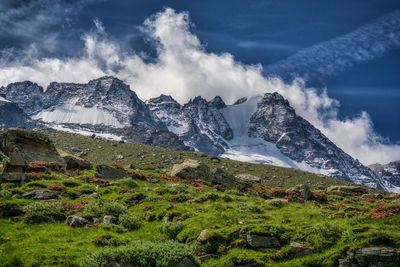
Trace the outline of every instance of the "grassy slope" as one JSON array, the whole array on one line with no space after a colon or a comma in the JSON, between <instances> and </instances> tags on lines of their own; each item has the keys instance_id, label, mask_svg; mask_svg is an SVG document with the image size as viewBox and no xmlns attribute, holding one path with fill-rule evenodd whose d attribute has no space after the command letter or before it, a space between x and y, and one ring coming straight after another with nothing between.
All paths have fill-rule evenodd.
<instances>
[{"instance_id":1,"label":"grassy slope","mask_svg":"<svg viewBox=\"0 0 400 267\"><path fill-rule=\"evenodd\" d=\"M151 175L160 180L160 184L137 179L132 183L95 188L79 178L82 174L93 175L94 169L80 173L72 173L73 179L62 173L52 174L51 178L32 181L22 186L7 184L1 184L3 190L0 194L0 206L13 205L23 208L37 201L25 200L18 196L9 199L5 190L19 194L34 189L49 189L51 184L67 185L60 195L60 200L66 207L71 204L81 205L84 209L80 211L69 208L62 215L75 214L85 216L90 216L85 200L91 203L97 200L81 195L88 187L97 192L101 201L110 202L115 201L125 206L129 214L138 216L142 222L138 229L122 233L116 228L105 228L101 226L85 228L73 228L66 226L64 220L31 224L24 222L24 215L10 219L0 219L0 266L76 266L89 252L101 249L92 241L99 238L116 240L117 244L127 244L137 241L151 240L157 242L162 242L169 239L197 247L197 253L212 253L216 256L204 262L202 266L231 266L235 264L256 263L267 266L336 266L338 259L345 255L346 250L377 245L387 245L400 248L400 201L398 196L380 195L356 195L346 196L339 193L320 191L315 191L316 199L312 201L302 201L295 198L288 202L269 203L264 195L277 196L282 192L262 185L256 185L242 192L235 189L218 190L213 188L204 188L205 184L192 185L182 180L177 181L161 178L159 174L167 170L135 170L138 172ZM165 168L169 168L173 162L180 162L185 158L194 158L210 162L208 157L202 157L197 153L174 151L134 144L123 144L62 133L55 133L51 136L58 148L68 151L74 146L84 150L89 147L88 158L96 162L116 162L115 157L120 154L125 155L122 164L155 165L163 164ZM277 185L285 187L302 182L307 179L309 184L318 183L326 185L343 183L332 179L294 170L264 165L249 164L223 159L219 164L210 163L215 166L223 166L238 173L246 172L261 176L281 177L281 183L277 179L267 180L273 187ZM252 250L239 235L244 233L255 233L278 237L282 245L279 249ZM294 241L304 243L314 248L314 254L300 259L291 259L288 255L289 244ZM164 216L175 218L182 227L177 235L170 235L162 230ZM394 214L381 219L369 218L377 214L373 209L381 205L393 207ZM204 228L210 229L208 236L212 240L201 244L195 239ZM140 193L144 198L136 203L127 201ZM162 153L172 163L166 164L161 158ZM66 192L77 197L73 200ZM145 151L144 157L137 156ZM392 212L384 210L383 215ZM152 206L143 211L148 205Z\"/></svg>"},{"instance_id":2,"label":"grassy slope","mask_svg":"<svg viewBox=\"0 0 400 267\"><path fill-rule=\"evenodd\" d=\"M128 143L122 144L116 141L112 141L101 139L93 139L89 137L62 132L48 132L49 136L54 142L57 148L72 153L71 148L76 147L87 153L86 158L95 163L119 163L125 166L132 164L137 167L149 165L162 169L171 169L172 165L177 163L181 163L186 159L193 158L205 162L211 167L224 168L230 172L235 174L244 173L252 174L264 179L265 184L272 187L280 187L287 188L299 184L306 184L312 187L335 185L349 185L350 183L327 177L298 170L262 164L255 164L236 161L224 158L218 158L222 161L217 163L212 160L212 156L206 156L204 153L173 150L133 143ZM116 159L119 154L125 158L121 160Z\"/></svg>"}]
</instances>

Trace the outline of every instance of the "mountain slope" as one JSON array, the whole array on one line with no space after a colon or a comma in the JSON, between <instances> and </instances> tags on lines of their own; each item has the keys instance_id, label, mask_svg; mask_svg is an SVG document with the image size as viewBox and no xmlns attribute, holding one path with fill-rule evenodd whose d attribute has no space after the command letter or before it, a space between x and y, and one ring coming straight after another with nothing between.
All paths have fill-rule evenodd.
<instances>
[{"instance_id":1,"label":"mountain slope","mask_svg":"<svg viewBox=\"0 0 400 267\"><path fill-rule=\"evenodd\" d=\"M18 106L18 105L0 96L0 128L7 128L21 126L26 126L31 123L29 118Z\"/></svg>"}]
</instances>

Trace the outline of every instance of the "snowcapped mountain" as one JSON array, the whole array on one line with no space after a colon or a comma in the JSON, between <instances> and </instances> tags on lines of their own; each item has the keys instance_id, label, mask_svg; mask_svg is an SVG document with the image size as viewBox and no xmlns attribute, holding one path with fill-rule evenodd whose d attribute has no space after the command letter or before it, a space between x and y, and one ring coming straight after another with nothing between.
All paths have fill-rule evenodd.
<instances>
[{"instance_id":1,"label":"snowcapped mountain","mask_svg":"<svg viewBox=\"0 0 400 267\"><path fill-rule=\"evenodd\" d=\"M388 184L393 186L392 187L390 191L400 193L400 161L394 161L387 164L381 165L383 164L377 164L369 165L368 167L379 177Z\"/></svg>"},{"instance_id":2,"label":"snowcapped mountain","mask_svg":"<svg viewBox=\"0 0 400 267\"><path fill-rule=\"evenodd\" d=\"M311 124L297 115L287 100L277 93L255 96L238 100L232 105L228 105L218 96L209 101L199 96L182 105L169 96L164 95L142 102L128 85L113 77L102 77L86 84L64 83L51 83L46 90L36 84L29 82L14 83L0 89L0 93L5 96L3 105L13 105L16 113L20 112L21 123L30 116L37 124L56 129L88 135L95 133L101 136L176 149L191 149L243 161L279 165L318 173L344 180L393 191L395 187L390 179L383 179L340 149Z\"/></svg>"}]
</instances>

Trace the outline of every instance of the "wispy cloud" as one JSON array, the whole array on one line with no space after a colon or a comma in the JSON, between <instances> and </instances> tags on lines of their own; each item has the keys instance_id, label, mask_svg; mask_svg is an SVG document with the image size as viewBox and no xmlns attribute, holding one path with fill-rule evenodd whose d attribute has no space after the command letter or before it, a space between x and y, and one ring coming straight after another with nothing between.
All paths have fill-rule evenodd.
<instances>
[{"instance_id":1,"label":"wispy cloud","mask_svg":"<svg viewBox=\"0 0 400 267\"><path fill-rule=\"evenodd\" d=\"M288 51L296 51L296 46L288 44L283 43L279 43L264 41L239 41L237 44L238 47L249 49L255 49L253 48L269 50Z\"/></svg>"},{"instance_id":2,"label":"wispy cloud","mask_svg":"<svg viewBox=\"0 0 400 267\"><path fill-rule=\"evenodd\" d=\"M280 61L265 68L265 74L273 74L287 78L300 77L314 81L323 81L330 77L335 76L357 63L363 63L382 56L393 48L400 47L400 11L396 11L380 18L350 33L316 45L306 49L302 50L286 59Z\"/></svg>"}]
</instances>

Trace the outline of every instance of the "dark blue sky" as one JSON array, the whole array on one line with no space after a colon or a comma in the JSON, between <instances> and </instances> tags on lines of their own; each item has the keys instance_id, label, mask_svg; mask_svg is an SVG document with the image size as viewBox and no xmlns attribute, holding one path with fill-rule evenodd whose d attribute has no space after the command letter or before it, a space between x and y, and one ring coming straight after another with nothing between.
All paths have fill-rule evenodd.
<instances>
[{"instance_id":1,"label":"dark blue sky","mask_svg":"<svg viewBox=\"0 0 400 267\"><path fill-rule=\"evenodd\" d=\"M217 53L228 52L234 55L237 60L249 64L261 63L265 67L311 46L348 33L386 14L400 9L400 0L338 0L334 1L326 0L234 0L212 1L208 0L196 1L181 0L167 1L151 0L141 1L119 0L107 1L85 0L25 0L21 1L5 0L0 3L0 50L13 51L14 56L29 48L34 43L39 43L37 54L42 57L55 56L60 57L73 56L82 44L81 36L93 28L93 19L97 18L102 21L109 35L126 48L139 52L143 51L152 55L151 47L147 43L138 27L142 24L144 20L167 6L179 11L188 11L194 26L192 30L206 46L206 50ZM362 64L357 64L335 75L318 82L318 87L327 86L329 96L341 101L340 117L355 116L365 109L370 115L378 133L389 138L394 142L400 141L400 54L399 46L392 48L382 57L372 59ZM11 53L3 53L2 61ZM42 40L52 40L51 44Z\"/></svg>"}]
</instances>

